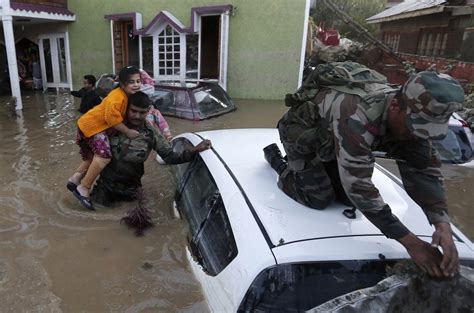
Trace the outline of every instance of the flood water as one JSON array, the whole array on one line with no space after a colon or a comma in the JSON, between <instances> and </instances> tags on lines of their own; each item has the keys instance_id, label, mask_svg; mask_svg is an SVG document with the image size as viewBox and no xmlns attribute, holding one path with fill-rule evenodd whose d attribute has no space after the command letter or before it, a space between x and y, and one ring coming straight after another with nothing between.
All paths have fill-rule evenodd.
<instances>
[{"instance_id":1,"label":"flood water","mask_svg":"<svg viewBox=\"0 0 474 313\"><path fill-rule=\"evenodd\" d=\"M186 234L184 223L173 218L171 213L174 185L169 166L159 165L152 157L147 161L143 183L156 226L146 231L145 237L138 237L118 222L135 203L124 203L115 208L100 208L95 212L85 210L65 187L67 179L80 162L78 148L74 142L79 101L66 94L44 94L38 93L25 94L23 116L16 116L8 103L9 97L0 97L0 158L1 162L0 215L0 312L207 312L207 307L199 286L188 265L185 254ZM191 131L226 128L259 127L273 127L286 109L282 101L259 101L237 100L238 111L202 122L196 122L167 118L173 134ZM445 169L451 215L454 221L470 238L474 240L474 215L472 211L474 169L451 166Z\"/></svg>"}]
</instances>

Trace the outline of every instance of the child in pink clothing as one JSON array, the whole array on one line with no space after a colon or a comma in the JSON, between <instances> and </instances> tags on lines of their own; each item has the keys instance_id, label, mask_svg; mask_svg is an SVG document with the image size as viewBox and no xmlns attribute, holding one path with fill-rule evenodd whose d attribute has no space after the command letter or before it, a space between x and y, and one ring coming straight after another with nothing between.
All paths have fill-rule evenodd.
<instances>
[{"instance_id":1,"label":"child in pink clothing","mask_svg":"<svg viewBox=\"0 0 474 313\"><path fill-rule=\"evenodd\" d=\"M149 110L149 111L146 118L147 122L156 127L160 132L167 140L171 140L172 136L167 122L159 110L152 106Z\"/></svg>"},{"instance_id":2,"label":"child in pink clothing","mask_svg":"<svg viewBox=\"0 0 474 313\"><path fill-rule=\"evenodd\" d=\"M147 122L156 128L167 140L171 140L172 136L168 124L161 113L158 109L152 106L149 110L146 118ZM150 77L150 75L144 70L140 69L140 73L142 84L141 91L149 95L154 92L154 79Z\"/></svg>"}]
</instances>

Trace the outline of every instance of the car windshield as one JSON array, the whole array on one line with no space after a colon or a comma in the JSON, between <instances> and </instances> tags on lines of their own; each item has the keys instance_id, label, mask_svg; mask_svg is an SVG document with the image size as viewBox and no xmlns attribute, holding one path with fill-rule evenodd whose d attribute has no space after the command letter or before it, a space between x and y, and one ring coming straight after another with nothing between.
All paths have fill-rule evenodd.
<instances>
[{"instance_id":1,"label":"car windshield","mask_svg":"<svg viewBox=\"0 0 474 313\"><path fill-rule=\"evenodd\" d=\"M386 277L386 266L392 266L396 261L378 260L353 260L355 261L326 262L291 264L278 265L267 269L258 275L252 284L239 308L239 312L300 312L308 310L331 299L356 290L374 285Z\"/></svg>"},{"instance_id":2,"label":"car windshield","mask_svg":"<svg viewBox=\"0 0 474 313\"><path fill-rule=\"evenodd\" d=\"M198 89L194 91L194 96L196 100L197 105L202 115L206 116L210 116L222 111L229 111L234 109L234 105L230 99L223 90L217 85L210 85Z\"/></svg>"},{"instance_id":3,"label":"car windshield","mask_svg":"<svg viewBox=\"0 0 474 313\"><path fill-rule=\"evenodd\" d=\"M433 146L437 149L441 156L441 160L446 163L462 163L466 162L470 160L473 154L472 148L469 140L463 127L450 126L447 134L445 138L441 140L433 140Z\"/></svg>"},{"instance_id":4,"label":"car windshield","mask_svg":"<svg viewBox=\"0 0 474 313\"><path fill-rule=\"evenodd\" d=\"M398 260L359 260L297 263L293 264L283 264L268 268L260 273L250 286L237 312L300 312L307 311L330 300L354 291L373 286L388 276L387 270L395 265ZM474 269L474 260L461 260L459 264Z\"/></svg>"}]
</instances>

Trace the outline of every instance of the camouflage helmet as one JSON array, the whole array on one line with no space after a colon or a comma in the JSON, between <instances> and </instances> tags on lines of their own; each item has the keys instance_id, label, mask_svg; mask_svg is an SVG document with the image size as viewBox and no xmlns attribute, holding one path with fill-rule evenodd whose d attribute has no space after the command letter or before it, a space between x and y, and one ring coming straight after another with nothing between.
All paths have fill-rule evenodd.
<instances>
[{"instance_id":1,"label":"camouflage helmet","mask_svg":"<svg viewBox=\"0 0 474 313\"><path fill-rule=\"evenodd\" d=\"M458 82L449 75L425 71L415 75L406 82L402 88L401 98L407 104L407 128L415 135L422 138L441 139L445 137L447 133L449 119L453 112L462 109L464 101L464 91Z\"/></svg>"}]
</instances>

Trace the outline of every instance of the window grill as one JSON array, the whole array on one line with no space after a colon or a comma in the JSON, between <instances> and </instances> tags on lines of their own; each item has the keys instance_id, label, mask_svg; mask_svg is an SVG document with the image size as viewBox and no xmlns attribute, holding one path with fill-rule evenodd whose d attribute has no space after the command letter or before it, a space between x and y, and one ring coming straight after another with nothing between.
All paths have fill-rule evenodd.
<instances>
[{"instance_id":1,"label":"window grill","mask_svg":"<svg viewBox=\"0 0 474 313\"><path fill-rule=\"evenodd\" d=\"M160 76L172 76L179 75L180 71L180 36L178 32L168 25L162 32L158 34L158 72Z\"/></svg>"}]
</instances>

